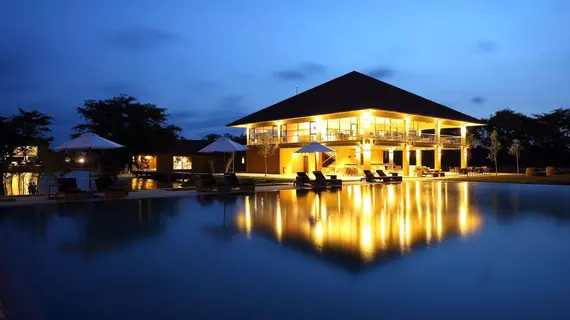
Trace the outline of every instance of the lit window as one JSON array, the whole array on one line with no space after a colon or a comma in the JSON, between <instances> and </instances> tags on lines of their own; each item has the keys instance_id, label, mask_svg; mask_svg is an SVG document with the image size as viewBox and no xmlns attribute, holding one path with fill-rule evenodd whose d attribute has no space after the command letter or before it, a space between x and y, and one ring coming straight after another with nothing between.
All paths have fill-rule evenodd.
<instances>
[{"instance_id":1,"label":"lit window","mask_svg":"<svg viewBox=\"0 0 570 320\"><path fill-rule=\"evenodd\" d=\"M242 164L245 164L245 157L242 156L241 161Z\"/></svg>"},{"instance_id":2,"label":"lit window","mask_svg":"<svg viewBox=\"0 0 570 320\"><path fill-rule=\"evenodd\" d=\"M176 170L191 170L192 168L192 163L190 157L180 156L174 156L173 159L173 169Z\"/></svg>"}]
</instances>

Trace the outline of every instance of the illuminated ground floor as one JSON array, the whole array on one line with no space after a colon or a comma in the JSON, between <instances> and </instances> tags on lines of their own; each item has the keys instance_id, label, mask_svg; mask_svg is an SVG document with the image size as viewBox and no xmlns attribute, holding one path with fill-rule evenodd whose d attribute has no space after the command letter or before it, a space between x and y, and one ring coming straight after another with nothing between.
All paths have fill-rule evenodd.
<instances>
[{"instance_id":1,"label":"illuminated ground floor","mask_svg":"<svg viewBox=\"0 0 570 320\"><path fill-rule=\"evenodd\" d=\"M250 146L248 152L247 173L264 173L267 165L267 173L276 174L294 174L298 172L311 172L319 169L327 174L335 174L339 176L362 176L362 170L373 170L380 169L390 171L397 171L406 176L414 176L416 166L426 166L436 170L447 170L452 166L465 168L467 161L467 148L450 148L401 146L385 146L369 145L366 149L358 145L342 146L328 146L336 152L304 154L295 153L300 147L279 147L274 154L268 156L267 161L259 152L255 146ZM442 165L442 158L447 162Z\"/></svg>"}]
</instances>

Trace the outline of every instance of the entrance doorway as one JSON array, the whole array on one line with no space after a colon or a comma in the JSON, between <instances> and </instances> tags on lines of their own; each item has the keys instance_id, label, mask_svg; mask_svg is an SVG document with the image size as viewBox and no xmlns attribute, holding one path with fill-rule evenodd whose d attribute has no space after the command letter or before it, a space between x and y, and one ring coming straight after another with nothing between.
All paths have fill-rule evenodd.
<instances>
[{"instance_id":1,"label":"entrance doorway","mask_svg":"<svg viewBox=\"0 0 570 320\"><path fill-rule=\"evenodd\" d=\"M303 170L305 173L309 173L309 157L306 155L304 155L303 158Z\"/></svg>"}]
</instances>

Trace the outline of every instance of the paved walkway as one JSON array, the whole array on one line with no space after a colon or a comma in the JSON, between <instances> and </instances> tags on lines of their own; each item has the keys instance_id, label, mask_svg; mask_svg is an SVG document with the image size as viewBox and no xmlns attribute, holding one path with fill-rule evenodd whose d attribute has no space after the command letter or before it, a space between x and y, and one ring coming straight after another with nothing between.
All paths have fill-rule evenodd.
<instances>
[{"instance_id":1,"label":"paved walkway","mask_svg":"<svg viewBox=\"0 0 570 320\"><path fill-rule=\"evenodd\" d=\"M117 201L121 200L144 199L161 198L184 197L194 196L199 193L194 190L178 190L157 189L153 190L142 190L131 192L125 199L116 199ZM16 201L0 201L0 208L46 204L65 203L63 200L48 200L44 194L39 196L29 196L15 197ZM430 181L470 181L469 177L457 175L446 175L446 177L435 178L431 177L405 177L403 181L421 181L425 182ZM290 181L281 183L268 185L258 185L255 191L274 191L291 189L295 189ZM344 180L343 185L367 184L364 182L360 182L359 177L358 179ZM76 201L77 202L113 201L111 200L106 200L102 197ZM200 195L217 194L221 194L218 192L201 192ZM242 194L245 192L236 191L232 191L231 194Z\"/></svg>"},{"instance_id":2,"label":"paved walkway","mask_svg":"<svg viewBox=\"0 0 570 320\"><path fill-rule=\"evenodd\" d=\"M199 193L194 190L175 190L157 189L155 190L143 190L131 192L129 194L126 198L122 199L106 200L102 197L99 197L76 201L77 202L115 201L124 200L161 198L184 197L194 196ZM49 199L44 195L39 195L37 196L29 196L15 197L16 201L8 201L0 202L0 208L7 207L27 206L34 205L47 204L66 203L66 201ZM274 184L265 186L261 185L256 187L256 191L275 191L289 189L293 188L292 183L285 183L281 184ZM201 192L200 195L217 194L222 194L218 192ZM240 191L233 191L229 194L243 194L246 192Z\"/></svg>"}]
</instances>

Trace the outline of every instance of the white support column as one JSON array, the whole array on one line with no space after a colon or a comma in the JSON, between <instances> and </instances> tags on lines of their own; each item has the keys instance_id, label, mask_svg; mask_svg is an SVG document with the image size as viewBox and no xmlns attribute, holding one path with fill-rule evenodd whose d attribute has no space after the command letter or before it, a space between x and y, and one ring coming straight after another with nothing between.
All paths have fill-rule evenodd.
<instances>
[{"instance_id":1,"label":"white support column","mask_svg":"<svg viewBox=\"0 0 570 320\"><path fill-rule=\"evenodd\" d=\"M394 169L394 150L393 148L389 148L388 152L389 156L389 169L392 170Z\"/></svg>"},{"instance_id":2,"label":"white support column","mask_svg":"<svg viewBox=\"0 0 570 320\"><path fill-rule=\"evenodd\" d=\"M468 164L467 158L468 154L468 147L466 146L462 146L461 149L461 168L467 168Z\"/></svg>"},{"instance_id":3,"label":"white support column","mask_svg":"<svg viewBox=\"0 0 570 320\"><path fill-rule=\"evenodd\" d=\"M416 166L422 166L422 151L420 149L416 149L415 151L416 161Z\"/></svg>"},{"instance_id":4,"label":"white support column","mask_svg":"<svg viewBox=\"0 0 570 320\"><path fill-rule=\"evenodd\" d=\"M468 165L468 150L469 146L467 144L467 139L466 135L467 133L467 129L465 125L462 125L461 128L461 168L466 168Z\"/></svg>"},{"instance_id":5,"label":"white support column","mask_svg":"<svg viewBox=\"0 0 570 320\"><path fill-rule=\"evenodd\" d=\"M250 128L248 127L246 127L246 145L249 145L250 143Z\"/></svg>"},{"instance_id":6,"label":"white support column","mask_svg":"<svg viewBox=\"0 0 570 320\"><path fill-rule=\"evenodd\" d=\"M277 144L280 144L282 141L281 137L282 131L281 129L282 127L281 123L278 123L277 128L278 132L277 139Z\"/></svg>"},{"instance_id":7,"label":"white support column","mask_svg":"<svg viewBox=\"0 0 570 320\"><path fill-rule=\"evenodd\" d=\"M436 125L435 131L436 143L436 147L434 151L434 169L437 170L441 170L441 155L442 151L441 146L441 135L440 137L441 124L440 120L437 120Z\"/></svg>"},{"instance_id":8,"label":"white support column","mask_svg":"<svg viewBox=\"0 0 570 320\"><path fill-rule=\"evenodd\" d=\"M402 166L403 176L409 176L409 167L410 151L410 147L408 144L409 119L409 118L410 117L406 116L403 121L404 121L404 146L402 158Z\"/></svg>"},{"instance_id":9,"label":"white support column","mask_svg":"<svg viewBox=\"0 0 570 320\"><path fill-rule=\"evenodd\" d=\"M409 166L410 150L408 145L406 143L404 146L402 160L402 166L403 176L409 176Z\"/></svg>"}]
</instances>

